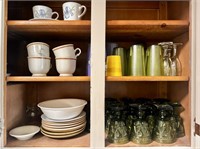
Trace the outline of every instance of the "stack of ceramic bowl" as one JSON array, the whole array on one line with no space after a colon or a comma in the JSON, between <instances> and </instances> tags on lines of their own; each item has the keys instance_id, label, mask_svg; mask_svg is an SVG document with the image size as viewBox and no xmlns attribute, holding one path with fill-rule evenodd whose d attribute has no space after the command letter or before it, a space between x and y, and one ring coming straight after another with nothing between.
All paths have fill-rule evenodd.
<instances>
[{"instance_id":1,"label":"stack of ceramic bowl","mask_svg":"<svg viewBox=\"0 0 200 149\"><path fill-rule=\"evenodd\" d=\"M56 47L53 49L52 49L55 55L56 63L56 68L58 72L60 75L61 76L73 76L74 71L75 73L76 66L76 62L77 58L81 53L81 49L79 48L74 49L74 45L72 44L68 44L64 45L61 46L57 47Z\"/></svg>"},{"instance_id":2,"label":"stack of ceramic bowl","mask_svg":"<svg viewBox=\"0 0 200 149\"><path fill-rule=\"evenodd\" d=\"M52 138L67 138L78 135L79 134L84 131L84 130L86 126L86 112L83 111L84 106L87 104L87 101L80 99L55 99L53 100L45 101L38 104L38 105L41 109L44 114L41 116L42 120L41 125L41 133L46 136Z\"/></svg>"},{"instance_id":3,"label":"stack of ceramic bowl","mask_svg":"<svg viewBox=\"0 0 200 149\"><path fill-rule=\"evenodd\" d=\"M50 59L49 49L49 45L45 43L41 42L33 42L27 45L28 57L28 64L29 70L32 74L32 76L46 76L46 75L50 69L51 64L50 63Z\"/></svg>"}]
</instances>

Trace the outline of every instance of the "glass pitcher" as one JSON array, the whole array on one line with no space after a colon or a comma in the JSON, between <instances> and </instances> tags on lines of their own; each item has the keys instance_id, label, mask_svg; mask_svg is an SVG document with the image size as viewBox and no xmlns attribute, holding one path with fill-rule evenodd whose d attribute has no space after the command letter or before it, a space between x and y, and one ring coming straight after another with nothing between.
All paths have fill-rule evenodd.
<instances>
[{"instance_id":1,"label":"glass pitcher","mask_svg":"<svg viewBox=\"0 0 200 149\"><path fill-rule=\"evenodd\" d=\"M181 63L178 57L177 56L177 47L183 44L181 43L173 43L173 49L171 50L173 50L172 54L170 58L171 64L171 76L180 76L182 73L182 68Z\"/></svg>"}]
</instances>

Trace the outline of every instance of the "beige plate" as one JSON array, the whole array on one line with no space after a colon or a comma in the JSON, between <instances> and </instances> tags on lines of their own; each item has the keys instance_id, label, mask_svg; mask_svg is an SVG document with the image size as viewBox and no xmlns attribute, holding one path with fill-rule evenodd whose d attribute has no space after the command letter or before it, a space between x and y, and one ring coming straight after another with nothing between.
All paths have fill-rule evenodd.
<instances>
[{"instance_id":1,"label":"beige plate","mask_svg":"<svg viewBox=\"0 0 200 149\"><path fill-rule=\"evenodd\" d=\"M46 136L52 138L58 138L56 139L61 138L67 138L75 136L79 134L84 131L85 128L83 128L83 129L77 132L72 134L60 135L51 135L47 134L41 130L41 133Z\"/></svg>"},{"instance_id":2,"label":"beige plate","mask_svg":"<svg viewBox=\"0 0 200 149\"><path fill-rule=\"evenodd\" d=\"M42 125L43 128L48 131L55 132L69 132L79 129L83 127L85 127L86 123L86 122L82 124L75 127L67 128L58 128L60 129L56 128L52 128L46 127Z\"/></svg>"},{"instance_id":3,"label":"beige plate","mask_svg":"<svg viewBox=\"0 0 200 149\"><path fill-rule=\"evenodd\" d=\"M83 123L81 122L86 121L86 118L85 117L77 121L71 122L51 122L43 121L42 119L42 124L45 124L51 126L65 126L74 125L79 123Z\"/></svg>"},{"instance_id":4,"label":"beige plate","mask_svg":"<svg viewBox=\"0 0 200 149\"><path fill-rule=\"evenodd\" d=\"M67 119L59 120L50 119L43 114L41 116L42 120L48 122L60 122L58 123L62 122L60 123L65 122L73 122L82 118L86 116L86 112L82 111L81 114L76 117L71 119Z\"/></svg>"},{"instance_id":5,"label":"beige plate","mask_svg":"<svg viewBox=\"0 0 200 149\"><path fill-rule=\"evenodd\" d=\"M85 127L85 126L84 126L80 128L72 131L66 132L65 131L61 132L55 132L49 131L44 128L41 127L41 131L42 131L47 134L50 135L68 135L76 133L81 131L86 128Z\"/></svg>"},{"instance_id":6,"label":"beige plate","mask_svg":"<svg viewBox=\"0 0 200 149\"><path fill-rule=\"evenodd\" d=\"M85 118L84 120L81 121L77 123L73 123L64 125L53 125L43 122L42 121L42 126L43 126L50 128L54 128L61 129L65 128L63 129L68 128L75 127L80 125L86 122Z\"/></svg>"}]
</instances>

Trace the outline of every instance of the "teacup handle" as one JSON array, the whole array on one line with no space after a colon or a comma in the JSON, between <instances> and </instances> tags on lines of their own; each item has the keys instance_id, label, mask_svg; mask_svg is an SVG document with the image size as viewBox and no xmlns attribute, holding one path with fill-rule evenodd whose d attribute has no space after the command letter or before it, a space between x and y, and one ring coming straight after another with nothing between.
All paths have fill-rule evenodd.
<instances>
[{"instance_id":1,"label":"teacup handle","mask_svg":"<svg viewBox=\"0 0 200 149\"><path fill-rule=\"evenodd\" d=\"M81 53L81 49L80 48L76 48L75 50L75 54L77 50L79 52L74 56L78 57Z\"/></svg>"},{"instance_id":2,"label":"teacup handle","mask_svg":"<svg viewBox=\"0 0 200 149\"><path fill-rule=\"evenodd\" d=\"M86 6L83 5L79 7L80 12L83 8L83 12L77 17L80 18L85 14L87 9Z\"/></svg>"},{"instance_id":3,"label":"teacup handle","mask_svg":"<svg viewBox=\"0 0 200 149\"><path fill-rule=\"evenodd\" d=\"M57 12L53 12L52 15L52 17L55 13L56 14L56 18L52 18L56 20L59 18L59 14Z\"/></svg>"}]
</instances>

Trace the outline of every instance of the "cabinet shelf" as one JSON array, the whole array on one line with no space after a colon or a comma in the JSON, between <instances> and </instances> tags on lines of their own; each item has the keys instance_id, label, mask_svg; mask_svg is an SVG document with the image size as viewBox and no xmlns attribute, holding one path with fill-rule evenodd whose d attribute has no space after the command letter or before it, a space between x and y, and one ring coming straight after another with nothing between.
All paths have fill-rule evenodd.
<instances>
[{"instance_id":1,"label":"cabinet shelf","mask_svg":"<svg viewBox=\"0 0 200 149\"><path fill-rule=\"evenodd\" d=\"M146 40L150 41L155 40L171 40L176 37L186 32L188 32L189 28L189 21L183 20L108 20L107 23L107 38L114 38L122 40L122 39L127 40ZM64 21L60 20L41 21L41 20L37 21L23 20L13 20L11 21L7 21L9 36L11 38L17 36L15 35L21 36L27 39L39 38L44 39L50 38L63 39L68 38L71 40L78 38L79 39L86 40L90 39L90 31L91 21L89 20Z\"/></svg>"},{"instance_id":2,"label":"cabinet shelf","mask_svg":"<svg viewBox=\"0 0 200 149\"><path fill-rule=\"evenodd\" d=\"M26 141L20 141L10 137L8 138L9 140L9 144L8 142L7 147L41 147L89 147L90 145L90 134L86 132L84 132L75 137L64 139L52 139L47 137L40 134L39 134L35 136L31 139Z\"/></svg>"},{"instance_id":3,"label":"cabinet shelf","mask_svg":"<svg viewBox=\"0 0 200 149\"><path fill-rule=\"evenodd\" d=\"M17 36L22 36L23 38L30 39L49 39L47 38L53 39L51 38L60 39L65 39L67 38L71 40L78 39L86 40L90 39L90 20L75 20L71 21L51 20L39 20L35 21L25 20L14 20L10 21L7 21L9 37L10 38Z\"/></svg>"},{"instance_id":4,"label":"cabinet shelf","mask_svg":"<svg viewBox=\"0 0 200 149\"><path fill-rule=\"evenodd\" d=\"M79 81L81 82L90 81L90 77L86 76L78 76L62 77L56 76L40 77L24 76L9 76L8 78L7 76L7 81L10 82L57 82L72 81Z\"/></svg>"},{"instance_id":5,"label":"cabinet shelf","mask_svg":"<svg viewBox=\"0 0 200 149\"><path fill-rule=\"evenodd\" d=\"M189 28L189 21L185 20L111 20L107 21L107 38L110 39L110 38L116 40L136 40L149 41L158 40L156 41L165 40L171 40L176 37L186 32L188 32Z\"/></svg>"},{"instance_id":6,"label":"cabinet shelf","mask_svg":"<svg viewBox=\"0 0 200 149\"><path fill-rule=\"evenodd\" d=\"M129 143L120 145L119 144L115 145L117 144L113 144L109 143L106 139L106 146L110 148L122 147L126 148L124 147L142 147L140 146L149 147L156 147L154 146L158 147L158 146L162 147L166 147L169 146L167 147L179 146L181 147L182 146L186 147L187 146L189 147L190 145L188 137L181 137L183 138L178 138L175 143L169 144L164 144L158 143L154 141L150 144L145 145L141 145L133 143L130 141Z\"/></svg>"},{"instance_id":7,"label":"cabinet shelf","mask_svg":"<svg viewBox=\"0 0 200 149\"><path fill-rule=\"evenodd\" d=\"M7 82L62 82L66 81L77 82L75 81L85 82L90 81L90 77L88 76L79 76L63 77L55 76L41 77L23 76L9 76L6 78ZM114 77L108 76L110 77L106 77L106 81L126 81L189 81L189 77L187 76L128 76Z\"/></svg>"},{"instance_id":8,"label":"cabinet shelf","mask_svg":"<svg viewBox=\"0 0 200 149\"><path fill-rule=\"evenodd\" d=\"M130 76L114 77L109 77L111 76L105 78L107 79L105 80L110 81L189 81L189 77L185 76Z\"/></svg>"}]
</instances>

